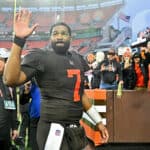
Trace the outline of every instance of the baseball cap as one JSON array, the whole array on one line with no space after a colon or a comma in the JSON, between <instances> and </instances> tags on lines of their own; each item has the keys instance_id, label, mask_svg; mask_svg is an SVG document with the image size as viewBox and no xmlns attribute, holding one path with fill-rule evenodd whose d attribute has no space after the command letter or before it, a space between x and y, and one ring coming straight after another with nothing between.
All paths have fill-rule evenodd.
<instances>
[{"instance_id":1,"label":"baseball cap","mask_svg":"<svg viewBox=\"0 0 150 150\"><path fill-rule=\"evenodd\" d=\"M10 54L10 51L8 49L4 48L0 48L0 58L8 58Z\"/></svg>"},{"instance_id":2,"label":"baseball cap","mask_svg":"<svg viewBox=\"0 0 150 150\"><path fill-rule=\"evenodd\" d=\"M140 53L135 53L133 56L133 58L141 58L141 57Z\"/></svg>"}]
</instances>

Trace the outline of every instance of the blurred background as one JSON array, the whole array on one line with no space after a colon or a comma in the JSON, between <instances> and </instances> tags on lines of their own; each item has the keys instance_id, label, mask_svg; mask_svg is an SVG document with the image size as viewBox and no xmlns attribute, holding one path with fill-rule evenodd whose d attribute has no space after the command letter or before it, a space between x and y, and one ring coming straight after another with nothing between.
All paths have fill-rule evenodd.
<instances>
[{"instance_id":1,"label":"blurred background","mask_svg":"<svg viewBox=\"0 0 150 150\"><path fill-rule=\"evenodd\" d=\"M32 13L32 23L39 23L39 27L37 29L29 39L24 48L24 51L34 47L38 48L44 47L48 45L49 35L49 30L52 23L63 21L70 25L73 31L73 40L71 46L73 50L77 51L83 55L87 55L90 51L107 51L110 47L114 47L116 50L120 47L126 46L130 46L133 41L136 41L138 36L140 32L145 33L146 29L150 27L150 1L146 0L139 1L133 0L41 0L0 0L0 48L10 48L13 34L13 20L15 12L22 8L28 8Z\"/></svg>"}]
</instances>

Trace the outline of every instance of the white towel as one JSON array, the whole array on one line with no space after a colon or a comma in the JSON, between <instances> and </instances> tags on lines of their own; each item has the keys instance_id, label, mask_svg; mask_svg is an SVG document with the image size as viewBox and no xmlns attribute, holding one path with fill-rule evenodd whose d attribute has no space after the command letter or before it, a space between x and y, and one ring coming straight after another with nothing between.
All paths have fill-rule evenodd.
<instances>
[{"instance_id":1,"label":"white towel","mask_svg":"<svg viewBox=\"0 0 150 150\"><path fill-rule=\"evenodd\" d=\"M63 139L64 131L64 127L61 125L57 123L51 123L49 132L46 142L44 150L60 150L61 144Z\"/></svg>"}]
</instances>

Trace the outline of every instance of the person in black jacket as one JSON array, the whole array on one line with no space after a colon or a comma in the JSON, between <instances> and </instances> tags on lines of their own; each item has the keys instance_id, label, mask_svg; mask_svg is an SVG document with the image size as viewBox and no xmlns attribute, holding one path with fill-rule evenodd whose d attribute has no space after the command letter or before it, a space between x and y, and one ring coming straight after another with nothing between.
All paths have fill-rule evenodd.
<instances>
[{"instance_id":1,"label":"person in black jacket","mask_svg":"<svg viewBox=\"0 0 150 150\"><path fill-rule=\"evenodd\" d=\"M9 150L11 146L11 137L14 141L18 136L18 122L17 118L16 103L16 98L15 89L9 87L4 84L3 79L3 73L6 59L7 59L9 52L5 49L1 49L0 52L0 149L5 150Z\"/></svg>"},{"instance_id":2,"label":"person in black jacket","mask_svg":"<svg viewBox=\"0 0 150 150\"><path fill-rule=\"evenodd\" d=\"M116 60L115 54L115 50L112 48L108 51L107 56L107 58L103 60L100 64L100 71L101 79L99 88L102 89L113 90L117 89L119 83L123 84L122 75L121 67L120 63Z\"/></svg>"},{"instance_id":3,"label":"person in black jacket","mask_svg":"<svg viewBox=\"0 0 150 150\"><path fill-rule=\"evenodd\" d=\"M132 58L133 59L132 68L134 70L135 74L135 88L133 89L138 90L143 90L147 89L148 77L148 73L147 68L144 64L141 57L140 53L135 53Z\"/></svg>"},{"instance_id":4,"label":"person in black jacket","mask_svg":"<svg viewBox=\"0 0 150 150\"><path fill-rule=\"evenodd\" d=\"M30 133L30 123L29 108L31 96L30 91L31 87L31 83L30 81L26 83L25 82L24 86L21 86L20 89L20 99L19 97L20 105L20 110L21 118L20 131L20 135L23 139L24 141L24 145L22 145L22 149L26 148L25 147L26 142L25 141L26 137L28 137L27 143L27 147L30 147L30 137L29 139L30 135L29 137Z\"/></svg>"},{"instance_id":5,"label":"person in black jacket","mask_svg":"<svg viewBox=\"0 0 150 150\"><path fill-rule=\"evenodd\" d=\"M124 53L122 57L121 67L122 69L123 82L124 84L123 83L123 88L126 90L133 90L135 86L135 83L136 75L132 65L132 56L131 52L128 51Z\"/></svg>"}]
</instances>

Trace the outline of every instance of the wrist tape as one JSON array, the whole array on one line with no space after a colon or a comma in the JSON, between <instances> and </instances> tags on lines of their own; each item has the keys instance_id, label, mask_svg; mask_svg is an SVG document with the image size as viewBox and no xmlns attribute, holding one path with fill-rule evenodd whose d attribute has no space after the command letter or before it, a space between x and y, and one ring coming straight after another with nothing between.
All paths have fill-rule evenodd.
<instances>
[{"instance_id":1,"label":"wrist tape","mask_svg":"<svg viewBox=\"0 0 150 150\"><path fill-rule=\"evenodd\" d=\"M92 120L97 124L97 123L102 122L102 117L101 116L97 111L94 106L93 104L87 111L87 113Z\"/></svg>"},{"instance_id":2,"label":"wrist tape","mask_svg":"<svg viewBox=\"0 0 150 150\"><path fill-rule=\"evenodd\" d=\"M20 47L23 48L26 41L26 39L24 38L22 38L15 36L13 42L14 43Z\"/></svg>"}]
</instances>

